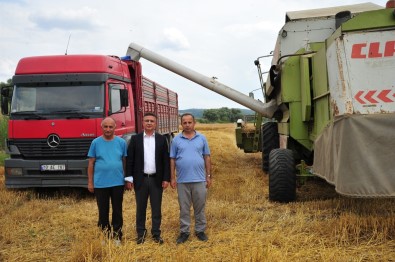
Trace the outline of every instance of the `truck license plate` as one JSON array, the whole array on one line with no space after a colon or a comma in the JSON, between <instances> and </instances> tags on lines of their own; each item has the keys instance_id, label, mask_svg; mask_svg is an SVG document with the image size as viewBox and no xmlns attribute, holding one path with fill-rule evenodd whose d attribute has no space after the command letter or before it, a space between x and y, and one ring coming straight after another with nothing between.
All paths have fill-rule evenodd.
<instances>
[{"instance_id":1,"label":"truck license plate","mask_svg":"<svg viewBox=\"0 0 395 262\"><path fill-rule=\"evenodd\" d=\"M64 171L65 169L65 165L41 165L41 171Z\"/></svg>"}]
</instances>

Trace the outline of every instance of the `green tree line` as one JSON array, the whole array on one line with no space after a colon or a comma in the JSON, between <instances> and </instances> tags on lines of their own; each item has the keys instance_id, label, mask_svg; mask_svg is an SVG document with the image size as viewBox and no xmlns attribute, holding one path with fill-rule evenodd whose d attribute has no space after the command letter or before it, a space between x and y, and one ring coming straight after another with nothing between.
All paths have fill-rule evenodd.
<instances>
[{"instance_id":1,"label":"green tree line","mask_svg":"<svg viewBox=\"0 0 395 262\"><path fill-rule=\"evenodd\" d=\"M239 119L244 117L240 109L221 107L223 108L215 109L207 109L203 111L203 119L207 121L208 122L236 122L238 118Z\"/></svg>"},{"instance_id":2,"label":"green tree line","mask_svg":"<svg viewBox=\"0 0 395 262\"><path fill-rule=\"evenodd\" d=\"M0 87L7 86L13 85L12 84L12 79L8 79L7 82L0 82Z\"/></svg>"}]
</instances>

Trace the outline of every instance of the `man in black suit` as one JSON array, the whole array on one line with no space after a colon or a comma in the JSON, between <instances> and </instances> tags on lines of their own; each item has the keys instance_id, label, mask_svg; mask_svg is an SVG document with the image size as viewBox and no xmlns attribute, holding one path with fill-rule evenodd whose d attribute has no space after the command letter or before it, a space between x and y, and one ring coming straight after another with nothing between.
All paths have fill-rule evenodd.
<instances>
[{"instance_id":1,"label":"man in black suit","mask_svg":"<svg viewBox=\"0 0 395 262\"><path fill-rule=\"evenodd\" d=\"M143 121L143 125L144 131L132 137L128 149L128 153L126 165L126 189L132 189L134 186L136 201L136 220L137 244L144 243L147 231L145 226L146 218L146 211L149 197L151 206L152 220L152 225L151 232L153 239L156 243L163 244L160 227L161 223L161 209L163 189L168 187L170 180L170 162L167 142L165 137L156 132L155 133L157 118L154 113L149 112L144 114Z\"/></svg>"}]
</instances>

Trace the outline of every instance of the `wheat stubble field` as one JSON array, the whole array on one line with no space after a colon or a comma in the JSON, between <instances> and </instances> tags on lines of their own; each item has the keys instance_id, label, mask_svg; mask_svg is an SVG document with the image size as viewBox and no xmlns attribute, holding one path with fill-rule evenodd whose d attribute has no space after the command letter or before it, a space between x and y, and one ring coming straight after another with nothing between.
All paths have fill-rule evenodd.
<instances>
[{"instance_id":1,"label":"wheat stubble field","mask_svg":"<svg viewBox=\"0 0 395 262\"><path fill-rule=\"evenodd\" d=\"M155 244L150 238L142 245L135 244L135 215L134 194L130 191L125 193L124 208L124 242L119 248L111 242L103 241L103 237L96 228L97 209L94 197L83 189L29 190L6 190L4 186L4 177L0 175L0 261L332 261L395 261L395 199L353 199L342 197L336 194L331 186L319 180L308 181L308 184L298 189L298 198L296 202L287 204L268 202L268 177L261 169L260 154L245 154L235 146L234 131L234 124L197 124L197 129L206 135L211 146L214 178L212 187L209 191L207 212L209 242L201 243L192 235L186 244L176 245L175 240L178 234L178 207L176 191L168 188L164 194L163 208L162 235L165 241L163 245Z\"/></svg>"}]
</instances>

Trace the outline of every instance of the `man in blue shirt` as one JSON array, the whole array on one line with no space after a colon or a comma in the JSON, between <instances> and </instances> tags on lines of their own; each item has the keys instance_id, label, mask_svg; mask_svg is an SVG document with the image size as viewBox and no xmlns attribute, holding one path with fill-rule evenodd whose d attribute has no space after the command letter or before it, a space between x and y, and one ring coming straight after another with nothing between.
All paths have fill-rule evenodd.
<instances>
[{"instance_id":1,"label":"man in blue shirt","mask_svg":"<svg viewBox=\"0 0 395 262\"><path fill-rule=\"evenodd\" d=\"M206 225L205 207L207 190L211 185L211 167L210 150L205 136L200 133L195 131L194 127L196 122L194 116L189 113L181 115L181 123L183 131L173 139L170 150L171 180L171 186L173 189L177 187L178 195L178 200L180 208L180 234L176 242L179 244L186 242L190 234L190 223L191 225L190 210L191 204L193 205L195 221L195 234L201 242L209 240L205 233ZM177 171L177 181L176 178L176 169Z\"/></svg>"},{"instance_id":2,"label":"man in blue shirt","mask_svg":"<svg viewBox=\"0 0 395 262\"><path fill-rule=\"evenodd\" d=\"M113 236L116 240L116 244L119 244L122 237L122 229L123 223L122 208L124 188L124 174L127 152L127 148L125 140L119 137L115 136L115 131L116 123L112 118L108 117L103 120L101 124L103 135L93 140L88 153L89 160L88 167L88 189L91 193L95 193L99 214L98 225L109 237L111 230L109 219L109 206L111 198L112 212L112 224Z\"/></svg>"}]
</instances>

